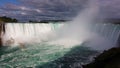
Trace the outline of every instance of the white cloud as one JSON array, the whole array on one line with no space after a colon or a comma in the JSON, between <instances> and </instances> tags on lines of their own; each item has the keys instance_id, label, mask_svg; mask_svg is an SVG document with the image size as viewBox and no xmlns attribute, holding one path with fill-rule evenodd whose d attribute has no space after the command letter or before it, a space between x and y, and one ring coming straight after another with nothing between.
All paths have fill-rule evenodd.
<instances>
[{"instance_id":1,"label":"white cloud","mask_svg":"<svg viewBox=\"0 0 120 68\"><path fill-rule=\"evenodd\" d=\"M35 9L36 12L40 13L43 12L39 9Z\"/></svg>"},{"instance_id":2,"label":"white cloud","mask_svg":"<svg viewBox=\"0 0 120 68\"><path fill-rule=\"evenodd\" d=\"M21 12L22 15L28 15L24 12Z\"/></svg>"}]
</instances>

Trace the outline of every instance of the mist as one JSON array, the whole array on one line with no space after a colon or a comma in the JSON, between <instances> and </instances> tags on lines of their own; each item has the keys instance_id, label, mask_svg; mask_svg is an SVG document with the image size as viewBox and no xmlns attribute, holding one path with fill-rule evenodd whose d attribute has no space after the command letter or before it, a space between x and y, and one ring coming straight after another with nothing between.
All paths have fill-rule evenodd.
<instances>
[{"instance_id":1,"label":"mist","mask_svg":"<svg viewBox=\"0 0 120 68\"><path fill-rule=\"evenodd\" d=\"M53 42L52 40L50 43L60 45L64 45L66 47L71 47L79 45L83 46L82 45L83 43L87 43L86 45L87 47L91 47L92 49L101 50L105 50L110 48L114 46L113 43L112 43L107 39L97 33L93 32L90 28L91 26L89 25L97 23L101 20L97 21L96 22L96 18L97 18L101 15L99 9L99 5L97 0L92 0L88 1L88 4L84 6L84 9L75 17L75 19L74 17L72 21L67 22L67 24L65 24L62 28L57 31L56 37Z\"/></svg>"}]
</instances>

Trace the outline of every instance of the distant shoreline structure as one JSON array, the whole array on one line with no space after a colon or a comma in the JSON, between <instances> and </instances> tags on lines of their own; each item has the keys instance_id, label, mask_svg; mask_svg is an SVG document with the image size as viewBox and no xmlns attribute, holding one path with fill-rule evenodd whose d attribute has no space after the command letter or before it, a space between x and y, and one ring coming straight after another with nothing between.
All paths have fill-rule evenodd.
<instances>
[{"instance_id":1,"label":"distant shoreline structure","mask_svg":"<svg viewBox=\"0 0 120 68\"><path fill-rule=\"evenodd\" d=\"M120 19L107 19L103 21L107 23L119 24L120 24Z\"/></svg>"},{"instance_id":2,"label":"distant shoreline structure","mask_svg":"<svg viewBox=\"0 0 120 68\"><path fill-rule=\"evenodd\" d=\"M40 21L34 20L22 21L18 21L17 19L9 17L3 16L1 17L0 18L0 23L63 23L64 21L64 23L69 21L73 21L71 20L64 20L60 19L62 20L56 20L58 19L54 20L50 19L52 20L38 20ZM100 22L103 23L107 23L120 24L120 18L111 18L99 19L99 18L95 20L98 21L99 24ZM96 23L97 23L97 22L96 21Z\"/></svg>"}]
</instances>

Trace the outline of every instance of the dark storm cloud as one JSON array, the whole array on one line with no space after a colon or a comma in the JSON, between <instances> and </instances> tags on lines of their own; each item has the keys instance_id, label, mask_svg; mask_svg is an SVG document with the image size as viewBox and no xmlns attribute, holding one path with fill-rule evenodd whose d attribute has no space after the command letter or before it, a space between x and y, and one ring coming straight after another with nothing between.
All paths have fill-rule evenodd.
<instances>
[{"instance_id":1,"label":"dark storm cloud","mask_svg":"<svg viewBox=\"0 0 120 68\"><path fill-rule=\"evenodd\" d=\"M58 19L62 17L71 17L77 13L75 12L79 12L77 11L80 10L81 6L82 8L82 4L86 1L82 0L19 0L24 3L25 6L29 6L30 7L41 11L41 13L33 14L34 15L42 17L42 15L45 19L52 18L53 19L54 18Z\"/></svg>"},{"instance_id":2,"label":"dark storm cloud","mask_svg":"<svg viewBox=\"0 0 120 68\"><path fill-rule=\"evenodd\" d=\"M25 18L30 19L37 19L35 18L40 19L56 19L54 18L58 19L67 18L71 18L71 17L76 15L76 14L80 9L81 7L82 9L82 3L83 5L85 1L83 0L18 0L22 3L19 5L11 4L7 4L3 6L0 7L1 10L0 11L2 11L2 13L0 14L13 17L20 19L24 18L25 20Z\"/></svg>"},{"instance_id":3,"label":"dark storm cloud","mask_svg":"<svg viewBox=\"0 0 120 68\"><path fill-rule=\"evenodd\" d=\"M20 20L33 20L48 19L70 19L75 16L76 16L79 11L83 9L87 3L88 0L19 0L20 4L19 5L13 4L12 3L6 4L2 6L0 6L0 15L3 16L7 16L19 19ZM99 0L100 10L101 8L102 12L109 17L120 17L120 12L119 14L120 10L120 0Z\"/></svg>"}]
</instances>

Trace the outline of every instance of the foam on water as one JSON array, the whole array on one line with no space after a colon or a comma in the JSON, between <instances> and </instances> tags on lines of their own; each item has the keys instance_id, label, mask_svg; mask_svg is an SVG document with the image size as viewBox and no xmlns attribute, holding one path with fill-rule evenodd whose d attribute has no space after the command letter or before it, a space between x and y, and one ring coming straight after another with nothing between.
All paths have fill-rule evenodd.
<instances>
[{"instance_id":1,"label":"foam on water","mask_svg":"<svg viewBox=\"0 0 120 68\"><path fill-rule=\"evenodd\" d=\"M3 51L1 52L3 53L0 52L0 67L5 68L18 68L16 67L21 68L31 67L38 68L47 68L45 67L54 68L58 68L60 65L65 64L61 62L66 58L68 58L72 57L72 55L73 53L73 56L78 57L76 56L82 57L84 57L80 59L76 60L71 60L77 62L79 61L77 60L79 60L80 63L86 63L90 62L89 57L94 55L98 52L87 49L89 48L81 47L77 47L74 53L74 50L72 48L68 48L61 46L52 45L44 43L42 44L36 44L27 46L26 44L26 48L23 50L20 49L16 47L13 48L9 47L5 48L1 48L0 51ZM70 53L68 52L71 51ZM70 54L71 56L68 55ZM66 55L68 56L65 56ZM64 58L61 58L62 57ZM52 65L49 65L50 64Z\"/></svg>"}]
</instances>

